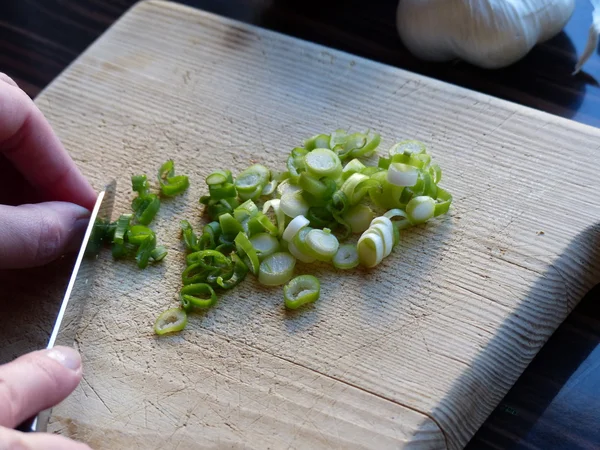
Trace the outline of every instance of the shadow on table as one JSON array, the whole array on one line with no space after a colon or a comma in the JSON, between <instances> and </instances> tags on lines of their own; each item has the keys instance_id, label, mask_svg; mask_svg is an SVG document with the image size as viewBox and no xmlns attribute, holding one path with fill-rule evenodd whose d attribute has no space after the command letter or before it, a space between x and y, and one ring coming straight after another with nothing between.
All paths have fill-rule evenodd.
<instances>
[{"instance_id":1,"label":"shadow on table","mask_svg":"<svg viewBox=\"0 0 600 450\"><path fill-rule=\"evenodd\" d=\"M560 318L546 308L536 307L550 295L561 296L567 295L563 303L570 311L579 299L600 280L600 224L584 231L574 239L562 255L557 258L546 273L541 276L517 309L506 321L472 364L456 382L432 414L441 425L450 443L464 442L474 430L464 427L465 416L447 413L460 411L477 416L469 418L470 423L482 424L487 418L480 413L500 403L501 398L492 394L493 386L499 386L498 392L505 390L514 383L524 369L525 364L533 358L548 336L560 323ZM596 339L590 339L583 347L573 348L559 336L567 331L564 326L557 333L557 339L562 345L554 345L554 360L543 362L543 355L553 350L545 350L532 366L532 370L548 371L552 373L550 380L540 380L537 373L528 372L528 383L538 387L543 386L544 397L541 401L539 390L530 398L517 398L511 393L515 403L503 406L506 413L514 414L513 419L497 422L494 426L493 448L522 448L515 445L535 426L536 420L544 414L563 387L598 343ZM570 439L569 448L593 448L592 434L598 434L595 426L584 426L578 422L583 419L573 411L557 418L553 413L553 422L548 424L564 439ZM590 304L598 295L600 289L594 289L587 298L583 308L598 313L598 304ZM549 437L539 448L556 448L554 438ZM573 401L576 409L581 407L581 398L563 397L562 402ZM590 372L586 369L582 379L598 380L598 375L590 379ZM506 362L506 366L496 370L498 358ZM557 282L564 284L565 290L557 289ZM507 355L507 349L512 349L511 355ZM469 448L482 448L474 444Z\"/></svg>"},{"instance_id":2,"label":"shadow on table","mask_svg":"<svg viewBox=\"0 0 600 450\"><path fill-rule=\"evenodd\" d=\"M545 345L512 389L467 446L467 450L500 448L515 450L537 448L543 449L551 445L554 450L585 448L594 448L600 440L600 429L596 426L600 421L597 410L598 400L588 396L600 392L600 344L597 337L600 327L600 283L590 291Z\"/></svg>"}]
</instances>

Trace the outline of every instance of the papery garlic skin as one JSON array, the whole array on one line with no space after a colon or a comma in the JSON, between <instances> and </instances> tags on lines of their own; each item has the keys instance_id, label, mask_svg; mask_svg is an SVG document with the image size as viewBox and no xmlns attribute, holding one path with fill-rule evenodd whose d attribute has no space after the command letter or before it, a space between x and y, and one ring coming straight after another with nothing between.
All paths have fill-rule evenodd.
<instances>
[{"instance_id":1,"label":"papery garlic skin","mask_svg":"<svg viewBox=\"0 0 600 450\"><path fill-rule=\"evenodd\" d=\"M526 55L536 44L546 41L560 32L570 18L575 7L575 0L400 0L397 12L397 28L403 42L414 55L422 59L432 61L446 61L456 59L461 59L483 68L499 68L512 64Z\"/></svg>"}]
</instances>

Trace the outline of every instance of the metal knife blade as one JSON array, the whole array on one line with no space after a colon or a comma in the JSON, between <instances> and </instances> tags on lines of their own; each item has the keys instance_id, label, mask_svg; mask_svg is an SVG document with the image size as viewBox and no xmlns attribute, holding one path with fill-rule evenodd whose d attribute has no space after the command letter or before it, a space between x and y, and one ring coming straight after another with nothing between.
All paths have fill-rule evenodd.
<instances>
[{"instance_id":1,"label":"metal knife blade","mask_svg":"<svg viewBox=\"0 0 600 450\"><path fill-rule=\"evenodd\" d=\"M104 224L110 223L116 188L116 181L112 180L98 196L95 206L91 214L81 247L78 254L57 318L48 342L47 348L51 348L57 345L73 346L86 298L93 283L92 278L99 252L102 246L99 232ZM50 411L42 411L37 417L31 419L20 425L17 429L21 431L45 431Z\"/></svg>"}]
</instances>

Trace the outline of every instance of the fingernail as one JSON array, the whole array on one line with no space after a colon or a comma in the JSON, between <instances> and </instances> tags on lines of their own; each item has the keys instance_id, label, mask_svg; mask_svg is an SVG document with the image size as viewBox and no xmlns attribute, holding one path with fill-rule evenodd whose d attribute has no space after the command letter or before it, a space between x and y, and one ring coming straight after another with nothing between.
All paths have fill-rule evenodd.
<instances>
[{"instance_id":1,"label":"fingernail","mask_svg":"<svg viewBox=\"0 0 600 450\"><path fill-rule=\"evenodd\" d=\"M61 346L57 346L47 351L46 355L50 358L55 360L65 367L69 369L74 371L78 371L81 367L81 358L79 353L74 349L69 347Z\"/></svg>"},{"instance_id":2,"label":"fingernail","mask_svg":"<svg viewBox=\"0 0 600 450\"><path fill-rule=\"evenodd\" d=\"M70 232L71 236L67 244L65 251L69 253L77 252L80 248L82 244L84 235L88 225L89 221L89 217L85 217L76 220Z\"/></svg>"}]
</instances>

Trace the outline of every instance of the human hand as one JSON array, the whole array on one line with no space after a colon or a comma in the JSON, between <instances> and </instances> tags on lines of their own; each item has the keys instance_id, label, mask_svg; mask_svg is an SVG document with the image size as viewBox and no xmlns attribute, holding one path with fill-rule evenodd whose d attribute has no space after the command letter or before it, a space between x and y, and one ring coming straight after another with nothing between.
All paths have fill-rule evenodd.
<instances>
[{"instance_id":1,"label":"human hand","mask_svg":"<svg viewBox=\"0 0 600 450\"><path fill-rule=\"evenodd\" d=\"M96 198L95 193L66 151L41 112L24 92L7 76L0 72L0 268L20 268L44 265L65 253L78 249Z\"/></svg>"},{"instance_id":2,"label":"human hand","mask_svg":"<svg viewBox=\"0 0 600 450\"><path fill-rule=\"evenodd\" d=\"M69 395L80 382L82 375L81 360L79 355L74 349L66 347L55 347L51 349L33 352L18 358L10 363L0 366L0 449L38 450L90 450L87 445L73 441L62 436L44 433L24 433L11 429L40 412L59 403Z\"/></svg>"}]
</instances>

